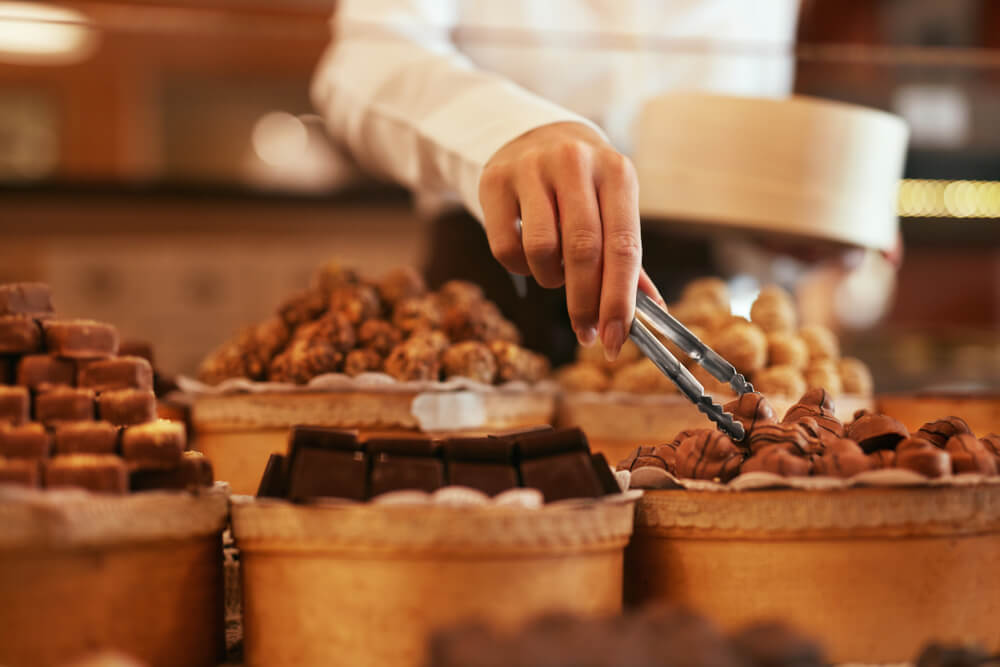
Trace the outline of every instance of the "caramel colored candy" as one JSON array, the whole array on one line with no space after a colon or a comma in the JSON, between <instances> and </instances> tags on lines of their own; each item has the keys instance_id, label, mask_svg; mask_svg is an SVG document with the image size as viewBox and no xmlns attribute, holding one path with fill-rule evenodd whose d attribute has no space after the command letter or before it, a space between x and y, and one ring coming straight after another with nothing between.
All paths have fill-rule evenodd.
<instances>
[{"instance_id":1,"label":"caramel colored candy","mask_svg":"<svg viewBox=\"0 0 1000 667\"><path fill-rule=\"evenodd\" d=\"M952 464L949 454L945 451L922 439L916 438L908 438L899 443L896 454L896 467L912 470L929 478L949 477L952 473Z\"/></svg>"},{"instance_id":2,"label":"caramel colored candy","mask_svg":"<svg viewBox=\"0 0 1000 667\"><path fill-rule=\"evenodd\" d=\"M344 365L344 373L350 376L354 377L367 372L376 372L381 370L383 365L383 359L374 349L360 348L351 351L345 358Z\"/></svg>"},{"instance_id":3,"label":"caramel colored candy","mask_svg":"<svg viewBox=\"0 0 1000 667\"><path fill-rule=\"evenodd\" d=\"M168 468L178 465L186 445L185 429L181 423L164 420L127 427L122 434L122 454L126 461L140 468Z\"/></svg>"},{"instance_id":4,"label":"caramel colored candy","mask_svg":"<svg viewBox=\"0 0 1000 667\"><path fill-rule=\"evenodd\" d=\"M317 319L327 310L328 304L326 293L319 289L310 289L296 293L278 307L278 315L290 328L294 329L305 323Z\"/></svg>"},{"instance_id":5,"label":"caramel colored candy","mask_svg":"<svg viewBox=\"0 0 1000 667\"><path fill-rule=\"evenodd\" d=\"M76 385L77 365L73 360L60 358L49 355L27 355L21 358L17 368L17 383L21 385L37 391L45 391L57 386L72 386Z\"/></svg>"},{"instance_id":6,"label":"caramel colored candy","mask_svg":"<svg viewBox=\"0 0 1000 667\"><path fill-rule=\"evenodd\" d=\"M757 451L750 457L744 461L740 470L741 473L758 472L766 472L790 477L803 476L808 476L811 471L812 465L808 459L791 453L788 449L778 445L770 445Z\"/></svg>"},{"instance_id":7,"label":"caramel colored candy","mask_svg":"<svg viewBox=\"0 0 1000 667\"><path fill-rule=\"evenodd\" d=\"M0 355L19 355L35 353L41 349L42 335L38 325L34 319L21 315L5 315L0 317Z\"/></svg>"},{"instance_id":8,"label":"caramel colored candy","mask_svg":"<svg viewBox=\"0 0 1000 667\"><path fill-rule=\"evenodd\" d=\"M671 444L650 446L640 446L625 459L618 463L616 470L627 470L631 471L643 467L656 467L672 473L676 471L677 447Z\"/></svg>"},{"instance_id":9,"label":"caramel colored candy","mask_svg":"<svg viewBox=\"0 0 1000 667\"><path fill-rule=\"evenodd\" d=\"M495 357L487 345L478 341L469 340L452 345L446 349L442 357L442 366L446 377L465 377L486 384L492 384L496 377L497 371L497 365Z\"/></svg>"},{"instance_id":10,"label":"caramel colored candy","mask_svg":"<svg viewBox=\"0 0 1000 667\"><path fill-rule=\"evenodd\" d=\"M130 490L134 492L161 489L171 489L175 490L211 486L214 478L213 469L209 460L198 451L185 451L177 465L170 468L137 468L130 470L129 479Z\"/></svg>"},{"instance_id":11,"label":"caramel colored candy","mask_svg":"<svg viewBox=\"0 0 1000 667\"><path fill-rule=\"evenodd\" d=\"M767 338L768 344L768 364L772 366L788 366L800 369L805 369L809 361L809 351L804 341L797 335L789 331L776 331L768 334Z\"/></svg>"},{"instance_id":12,"label":"caramel colored candy","mask_svg":"<svg viewBox=\"0 0 1000 667\"><path fill-rule=\"evenodd\" d=\"M847 357L841 359L838 364L838 369L841 379L844 393L863 396L870 396L874 394L874 381L871 372L863 362L854 358Z\"/></svg>"},{"instance_id":13,"label":"caramel colored candy","mask_svg":"<svg viewBox=\"0 0 1000 667\"><path fill-rule=\"evenodd\" d=\"M939 448L945 448L946 444L953 436L961 434L971 434L972 432L967 423L961 418L954 416L950 416L945 418L924 424L914 435L927 441Z\"/></svg>"},{"instance_id":14,"label":"caramel colored candy","mask_svg":"<svg viewBox=\"0 0 1000 667\"><path fill-rule=\"evenodd\" d=\"M412 268L406 267L393 270L384 275L378 282L377 287L380 298L390 308L403 299L420 296L426 293L427 289L423 278Z\"/></svg>"},{"instance_id":15,"label":"caramel colored candy","mask_svg":"<svg viewBox=\"0 0 1000 667\"><path fill-rule=\"evenodd\" d=\"M230 378L240 378L259 379L255 370L251 370L251 361L241 346L233 342L227 342L214 350L202 361L198 371L198 378L207 384L216 385Z\"/></svg>"},{"instance_id":16,"label":"caramel colored candy","mask_svg":"<svg viewBox=\"0 0 1000 667\"><path fill-rule=\"evenodd\" d=\"M909 433L905 426L897 420L886 415L868 414L862 416L854 421L847 430L846 436L857 442L867 454L880 449L895 449L900 442L909 437Z\"/></svg>"},{"instance_id":17,"label":"caramel colored candy","mask_svg":"<svg viewBox=\"0 0 1000 667\"><path fill-rule=\"evenodd\" d=\"M255 357L260 367L258 374L262 378L268 362L286 346L291 336L291 330L281 317L274 316L255 326L252 330L252 343L253 349L245 351Z\"/></svg>"},{"instance_id":18,"label":"caramel colored candy","mask_svg":"<svg viewBox=\"0 0 1000 667\"><path fill-rule=\"evenodd\" d=\"M342 355L354 348L356 341L356 329L347 316L338 311L331 311L319 319L304 325L294 331L291 343L303 343L328 346Z\"/></svg>"},{"instance_id":19,"label":"caramel colored candy","mask_svg":"<svg viewBox=\"0 0 1000 667\"><path fill-rule=\"evenodd\" d=\"M709 302L721 310L730 310L730 296L728 288L724 280L716 277L706 277L692 280L682 289L681 302L692 302L702 300Z\"/></svg>"},{"instance_id":20,"label":"caramel colored candy","mask_svg":"<svg viewBox=\"0 0 1000 667\"><path fill-rule=\"evenodd\" d=\"M437 292L436 298L443 308L458 307L467 307L474 303L484 300L485 298L482 288L471 282L460 280L452 280L443 284Z\"/></svg>"},{"instance_id":21,"label":"caramel colored candy","mask_svg":"<svg viewBox=\"0 0 1000 667\"><path fill-rule=\"evenodd\" d=\"M107 455L75 454L73 455L57 456L44 462L44 479L46 488L76 487L99 493L126 493L128 489L128 477L126 465L118 456Z\"/></svg>"},{"instance_id":22,"label":"caramel colored candy","mask_svg":"<svg viewBox=\"0 0 1000 667\"><path fill-rule=\"evenodd\" d=\"M438 330L422 330L411 335L405 342L410 345L425 347L440 355L450 346L451 342L443 332Z\"/></svg>"},{"instance_id":23,"label":"caramel colored candy","mask_svg":"<svg viewBox=\"0 0 1000 667\"><path fill-rule=\"evenodd\" d=\"M804 429L796 424L782 424L767 423L758 425L744 442L752 452L756 453L769 446L776 445L797 455L803 456L814 450L820 444L811 441Z\"/></svg>"},{"instance_id":24,"label":"caramel colored candy","mask_svg":"<svg viewBox=\"0 0 1000 667\"><path fill-rule=\"evenodd\" d=\"M640 359L616 370L612 378L610 388L615 391L638 394L654 394L677 393L677 387L657 368L653 362L647 359Z\"/></svg>"},{"instance_id":25,"label":"caramel colored candy","mask_svg":"<svg viewBox=\"0 0 1000 667\"><path fill-rule=\"evenodd\" d=\"M893 450L877 450L867 455L873 469L879 469L896 467L896 452Z\"/></svg>"},{"instance_id":26,"label":"caramel colored candy","mask_svg":"<svg viewBox=\"0 0 1000 667\"><path fill-rule=\"evenodd\" d=\"M724 411L732 414L734 418L742 424L748 437L758 426L776 422L776 415L772 406L762 394L754 392L741 395L736 399L727 403L723 407Z\"/></svg>"},{"instance_id":27,"label":"caramel colored candy","mask_svg":"<svg viewBox=\"0 0 1000 667\"><path fill-rule=\"evenodd\" d=\"M51 449L51 437L42 425L35 422L14 426L0 426L0 456L13 459L42 459L50 455Z\"/></svg>"},{"instance_id":28,"label":"caramel colored candy","mask_svg":"<svg viewBox=\"0 0 1000 667\"><path fill-rule=\"evenodd\" d=\"M768 345L765 333L756 325L744 322L733 322L715 334L711 338L713 349L729 361L742 373L749 375L763 368L767 362L767 349Z\"/></svg>"},{"instance_id":29,"label":"caramel colored candy","mask_svg":"<svg viewBox=\"0 0 1000 667\"><path fill-rule=\"evenodd\" d=\"M575 392L604 392L610 387L610 378L599 365L585 362L575 362L559 370L557 378L560 384L565 390Z\"/></svg>"},{"instance_id":30,"label":"caramel colored candy","mask_svg":"<svg viewBox=\"0 0 1000 667\"><path fill-rule=\"evenodd\" d=\"M726 482L738 475L743 456L739 449L724 433L708 429L698 431L681 442L677 449L676 460L677 474L682 477L708 480L715 479Z\"/></svg>"},{"instance_id":31,"label":"caramel colored candy","mask_svg":"<svg viewBox=\"0 0 1000 667\"><path fill-rule=\"evenodd\" d=\"M90 388L97 392L130 388L145 390L153 390L153 370L150 364L146 359L139 357L116 357L107 359L82 363L78 373L77 385L81 387Z\"/></svg>"},{"instance_id":32,"label":"caramel colored candy","mask_svg":"<svg viewBox=\"0 0 1000 667\"><path fill-rule=\"evenodd\" d=\"M404 298L395 304L392 321L395 326L402 331L405 336L418 331L430 329L437 329L441 327L443 316L441 309L437 300L430 294L419 297Z\"/></svg>"},{"instance_id":33,"label":"caramel colored candy","mask_svg":"<svg viewBox=\"0 0 1000 667\"><path fill-rule=\"evenodd\" d=\"M31 397L27 388L20 386L0 386L0 424L18 425L30 420Z\"/></svg>"},{"instance_id":34,"label":"caramel colored candy","mask_svg":"<svg viewBox=\"0 0 1000 667\"><path fill-rule=\"evenodd\" d=\"M47 425L52 425L62 421L80 421L93 420L95 415L95 394L92 389L64 387L56 387L37 396L35 400L35 419Z\"/></svg>"},{"instance_id":35,"label":"caramel colored candy","mask_svg":"<svg viewBox=\"0 0 1000 667\"><path fill-rule=\"evenodd\" d=\"M119 434L119 428L106 421L83 421L79 422L62 422L55 428L54 437L54 448L56 454L115 454L118 448Z\"/></svg>"},{"instance_id":36,"label":"caramel colored candy","mask_svg":"<svg viewBox=\"0 0 1000 667\"><path fill-rule=\"evenodd\" d=\"M532 383L542 380L549 373L549 364L547 358L509 342L496 340L488 344L497 361L498 382L522 381Z\"/></svg>"},{"instance_id":37,"label":"caramel colored candy","mask_svg":"<svg viewBox=\"0 0 1000 667\"><path fill-rule=\"evenodd\" d=\"M806 344L810 354L810 360L814 361L822 359L836 359L840 357L839 342L834 333L824 326L814 324L803 326L799 331L799 335Z\"/></svg>"},{"instance_id":38,"label":"caramel colored candy","mask_svg":"<svg viewBox=\"0 0 1000 667\"><path fill-rule=\"evenodd\" d=\"M997 475L997 461L992 452L979 440L972 433L960 433L953 436L948 440L945 448L951 456L953 473L975 473L983 475Z\"/></svg>"},{"instance_id":39,"label":"caramel colored candy","mask_svg":"<svg viewBox=\"0 0 1000 667\"><path fill-rule=\"evenodd\" d=\"M369 285L360 284L356 285L345 285L336 287L331 291L329 309L334 312L338 312L345 316L352 325L357 326L367 320L378 317L381 313L382 306L376 290Z\"/></svg>"},{"instance_id":40,"label":"caramel colored candy","mask_svg":"<svg viewBox=\"0 0 1000 667\"><path fill-rule=\"evenodd\" d=\"M8 459L0 458L0 486L8 484L35 488L41 485L41 460L23 459Z\"/></svg>"},{"instance_id":41,"label":"caramel colored candy","mask_svg":"<svg viewBox=\"0 0 1000 667\"><path fill-rule=\"evenodd\" d=\"M729 308L721 308L711 299L698 299L689 301L683 301L669 308L670 313L688 327L693 326L703 327L706 331L713 331L725 325L732 317Z\"/></svg>"},{"instance_id":42,"label":"caramel colored candy","mask_svg":"<svg viewBox=\"0 0 1000 667\"><path fill-rule=\"evenodd\" d=\"M439 378L441 366L440 361L440 353L428 345L408 341L396 346L385 361L384 368L385 372L398 380L405 381L433 381Z\"/></svg>"},{"instance_id":43,"label":"caramel colored candy","mask_svg":"<svg viewBox=\"0 0 1000 667\"><path fill-rule=\"evenodd\" d=\"M13 283L0 285L0 316L13 315L28 315L49 314L53 312L51 297L51 291L48 285L41 283L25 283Z\"/></svg>"},{"instance_id":44,"label":"caramel colored candy","mask_svg":"<svg viewBox=\"0 0 1000 667\"><path fill-rule=\"evenodd\" d=\"M386 320L376 319L369 319L362 324L358 331L358 343L363 347L375 351L382 357L388 356L392 349L402 341L403 337L401 331Z\"/></svg>"},{"instance_id":45,"label":"caramel colored candy","mask_svg":"<svg viewBox=\"0 0 1000 667\"><path fill-rule=\"evenodd\" d=\"M118 353L119 337L117 329L111 325L91 320L50 320L42 323L47 351L56 356L77 359L94 359L111 357Z\"/></svg>"},{"instance_id":46,"label":"caramel colored candy","mask_svg":"<svg viewBox=\"0 0 1000 667\"><path fill-rule=\"evenodd\" d=\"M98 398L98 411L101 419L120 426L127 426L155 421L157 417L155 396L152 391L131 389L104 392Z\"/></svg>"},{"instance_id":47,"label":"caramel colored candy","mask_svg":"<svg viewBox=\"0 0 1000 667\"><path fill-rule=\"evenodd\" d=\"M796 404L792 406L786 414L783 421L792 422L803 416L814 416L819 415L831 417L835 416L835 406L832 394L822 388L812 388L802 394Z\"/></svg>"},{"instance_id":48,"label":"caramel colored candy","mask_svg":"<svg viewBox=\"0 0 1000 667\"><path fill-rule=\"evenodd\" d=\"M802 372L797 368L790 366L774 366L769 368L765 368L752 375L752 380L756 390L766 395L792 397L801 395L806 389L806 383Z\"/></svg>"},{"instance_id":49,"label":"caramel colored candy","mask_svg":"<svg viewBox=\"0 0 1000 667\"><path fill-rule=\"evenodd\" d=\"M811 389L820 388L824 389L834 396L840 396L843 392L843 385L836 362L831 359L817 359L811 361L809 366L805 369L804 376L807 387Z\"/></svg>"},{"instance_id":50,"label":"caramel colored candy","mask_svg":"<svg viewBox=\"0 0 1000 667\"><path fill-rule=\"evenodd\" d=\"M327 262L318 269L314 275L311 284L313 291L323 295L328 295L338 286L358 284L361 280L355 270L343 266L339 261L332 260Z\"/></svg>"},{"instance_id":51,"label":"caramel colored candy","mask_svg":"<svg viewBox=\"0 0 1000 667\"><path fill-rule=\"evenodd\" d=\"M517 343L521 340L516 328L504 318L496 305L489 301L478 301L465 306L455 306L445 309L442 321L444 330L451 340L457 342L472 340L487 342L495 340L506 340L513 343Z\"/></svg>"},{"instance_id":52,"label":"caramel colored candy","mask_svg":"<svg viewBox=\"0 0 1000 667\"><path fill-rule=\"evenodd\" d=\"M797 319L795 307L791 297L785 290L775 285L764 286L751 308L751 320L768 333L788 331L793 331L797 323Z\"/></svg>"},{"instance_id":53,"label":"caramel colored candy","mask_svg":"<svg viewBox=\"0 0 1000 667\"><path fill-rule=\"evenodd\" d=\"M823 454L813 459L813 474L833 477L848 478L874 468L875 464L864 452L856 442L848 439L840 439L827 443Z\"/></svg>"},{"instance_id":54,"label":"caramel colored candy","mask_svg":"<svg viewBox=\"0 0 1000 667\"><path fill-rule=\"evenodd\" d=\"M981 442L994 456L1000 458L1000 435L990 433L982 438L981 437Z\"/></svg>"}]
</instances>

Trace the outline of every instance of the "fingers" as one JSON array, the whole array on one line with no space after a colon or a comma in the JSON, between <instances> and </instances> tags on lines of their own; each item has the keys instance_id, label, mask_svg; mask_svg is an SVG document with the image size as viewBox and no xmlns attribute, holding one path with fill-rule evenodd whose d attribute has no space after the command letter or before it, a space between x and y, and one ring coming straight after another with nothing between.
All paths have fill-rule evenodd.
<instances>
[{"instance_id":1,"label":"fingers","mask_svg":"<svg viewBox=\"0 0 1000 667\"><path fill-rule=\"evenodd\" d=\"M638 284L642 255L638 206L638 183L631 163L624 156L614 153L604 159L598 176L598 193L604 236L603 261L599 329L606 357L612 360L616 358L625 340L634 315L636 291Z\"/></svg>"},{"instance_id":2,"label":"fingers","mask_svg":"<svg viewBox=\"0 0 1000 667\"><path fill-rule=\"evenodd\" d=\"M554 194L543 179L540 172L528 172L518 178L517 189L522 221L521 240L528 265L538 284L545 288L555 288L561 286L564 282L561 247Z\"/></svg>"},{"instance_id":3,"label":"fingers","mask_svg":"<svg viewBox=\"0 0 1000 667\"><path fill-rule=\"evenodd\" d=\"M491 251L495 258L510 272L521 275L530 275L531 271L526 259L522 245L520 215L517 199L512 186L502 169L484 170L481 180L479 195L484 214L484 226Z\"/></svg>"},{"instance_id":4,"label":"fingers","mask_svg":"<svg viewBox=\"0 0 1000 667\"><path fill-rule=\"evenodd\" d=\"M638 284L639 289L649 296L660 305L666 308L666 304L658 289L653 283L644 269L640 269Z\"/></svg>"}]
</instances>

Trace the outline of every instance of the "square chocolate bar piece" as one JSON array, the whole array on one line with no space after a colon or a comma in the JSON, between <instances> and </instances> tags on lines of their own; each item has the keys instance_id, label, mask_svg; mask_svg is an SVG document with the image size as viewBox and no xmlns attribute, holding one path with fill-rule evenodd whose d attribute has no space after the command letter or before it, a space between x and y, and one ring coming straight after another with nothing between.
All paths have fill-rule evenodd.
<instances>
[{"instance_id":1,"label":"square chocolate bar piece","mask_svg":"<svg viewBox=\"0 0 1000 667\"><path fill-rule=\"evenodd\" d=\"M93 420L95 415L95 393L89 389L65 387L57 387L38 395L35 399L35 419L47 425L53 425L63 421L84 421Z\"/></svg>"},{"instance_id":2,"label":"square chocolate bar piece","mask_svg":"<svg viewBox=\"0 0 1000 667\"><path fill-rule=\"evenodd\" d=\"M122 494L128 491L128 477L126 464L120 457L110 455L74 454L55 457L44 461L44 481L47 488L77 487L94 492Z\"/></svg>"},{"instance_id":3,"label":"square chocolate bar piece","mask_svg":"<svg viewBox=\"0 0 1000 667\"><path fill-rule=\"evenodd\" d=\"M15 315L20 314L31 315L52 313L51 291L48 285L41 283L34 283L25 282L0 285L0 315Z\"/></svg>"},{"instance_id":4,"label":"square chocolate bar piece","mask_svg":"<svg viewBox=\"0 0 1000 667\"><path fill-rule=\"evenodd\" d=\"M77 370L74 360L58 358L50 355L37 354L22 357L17 367L17 384L38 391L46 391L58 386L75 386Z\"/></svg>"},{"instance_id":5,"label":"square chocolate bar piece","mask_svg":"<svg viewBox=\"0 0 1000 667\"><path fill-rule=\"evenodd\" d=\"M313 498L324 497L335 497L363 501L366 497L366 478L367 460L362 450L351 451L303 446L298 448L290 464L288 478L288 498L293 501L300 502Z\"/></svg>"},{"instance_id":6,"label":"square chocolate bar piece","mask_svg":"<svg viewBox=\"0 0 1000 667\"><path fill-rule=\"evenodd\" d=\"M120 428L105 421L82 421L78 422L63 422L55 426L54 439L55 454L76 454L80 453L95 454L117 454L119 447Z\"/></svg>"},{"instance_id":7,"label":"square chocolate bar piece","mask_svg":"<svg viewBox=\"0 0 1000 667\"><path fill-rule=\"evenodd\" d=\"M111 357L117 354L119 342L118 331L111 325L91 320L51 320L42 322L47 350L56 356L77 359L97 359Z\"/></svg>"},{"instance_id":8,"label":"square chocolate bar piece","mask_svg":"<svg viewBox=\"0 0 1000 667\"><path fill-rule=\"evenodd\" d=\"M9 484L35 488L41 486L41 461L28 459L0 459L0 485Z\"/></svg>"},{"instance_id":9,"label":"square chocolate bar piece","mask_svg":"<svg viewBox=\"0 0 1000 667\"><path fill-rule=\"evenodd\" d=\"M213 471L210 461L198 451L185 451L179 463L175 467L165 469L149 468L138 468L130 471L129 482L131 491L143 491L160 489L179 490L211 486L213 482Z\"/></svg>"},{"instance_id":10,"label":"square chocolate bar piece","mask_svg":"<svg viewBox=\"0 0 1000 667\"><path fill-rule=\"evenodd\" d=\"M102 392L97 399L99 417L116 425L127 426L155 421L157 417L156 401L155 394L150 390L126 389Z\"/></svg>"},{"instance_id":11,"label":"square chocolate bar piece","mask_svg":"<svg viewBox=\"0 0 1000 667\"><path fill-rule=\"evenodd\" d=\"M444 467L437 444L432 440L425 438L402 438L398 439L372 439L364 443L371 459L370 496L375 496L398 490L418 490L432 493L446 484Z\"/></svg>"},{"instance_id":12,"label":"square chocolate bar piece","mask_svg":"<svg viewBox=\"0 0 1000 667\"><path fill-rule=\"evenodd\" d=\"M181 423L165 420L130 426L123 430L121 446L123 458L135 467L144 468L172 468L180 463L186 444L185 428Z\"/></svg>"},{"instance_id":13,"label":"square chocolate bar piece","mask_svg":"<svg viewBox=\"0 0 1000 667\"><path fill-rule=\"evenodd\" d=\"M51 437L45 428L39 423L32 422L16 426L0 426L0 456L15 459L43 459L49 456L52 448Z\"/></svg>"},{"instance_id":14,"label":"square chocolate bar piece","mask_svg":"<svg viewBox=\"0 0 1000 667\"><path fill-rule=\"evenodd\" d=\"M572 428L529 434L516 437L515 442L520 459L520 472L523 486L540 490L546 502L572 498L591 498L603 495L602 485L595 471L586 437L580 429Z\"/></svg>"},{"instance_id":15,"label":"square chocolate bar piece","mask_svg":"<svg viewBox=\"0 0 1000 667\"><path fill-rule=\"evenodd\" d=\"M502 438L485 437L481 438L450 438L441 445L446 465L446 477L449 484L470 487L492 496L520 485L517 468L514 463L514 446L512 442Z\"/></svg>"},{"instance_id":16,"label":"square chocolate bar piece","mask_svg":"<svg viewBox=\"0 0 1000 667\"><path fill-rule=\"evenodd\" d=\"M280 498L286 498L288 491L288 473L286 457L280 454L272 453L269 457L256 494L257 497Z\"/></svg>"},{"instance_id":17,"label":"square chocolate bar piece","mask_svg":"<svg viewBox=\"0 0 1000 667\"><path fill-rule=\"evenodd\" d=\"M621 489L613 472L603 453L591 454L591 460L596 474L604 494L616 494L621 493Z\"/></svg>"},{"instance_id":18,"label":"square chocolate bar piece","mask_svg":"<svg viewBox=\"0 0 1000 667\"><path fill-rule=\"evenodd\" d=\"M35 353L41 350L42 342L42 335L36 320L23 315L5 315L0 317L0 354L7 355L19 355Z\"/></svg>"},{"instance_id":19,"label":"square chocolate bar piece","mask_svg":"<svg viewBox=\"0 0 1000 667\"><path fill-rule=\"evenodd\" d=\"M27 388L18 386L0 386L0 424L18 425L30 420L31 397Z\"/></svg>"},{"instance_id":20,"label":"square chocolate bar piece","mask_svg":"<svg viewBox=\"0 0 1000 667\"><path fill-rule=\"evenodd\" d=\"M105 391L127 389L153 390L153 369L148 361L140 357L119 356L107 359L81 362L77 378L78 386L91 388L100 393Z\"/></svg>"}]
</instances>

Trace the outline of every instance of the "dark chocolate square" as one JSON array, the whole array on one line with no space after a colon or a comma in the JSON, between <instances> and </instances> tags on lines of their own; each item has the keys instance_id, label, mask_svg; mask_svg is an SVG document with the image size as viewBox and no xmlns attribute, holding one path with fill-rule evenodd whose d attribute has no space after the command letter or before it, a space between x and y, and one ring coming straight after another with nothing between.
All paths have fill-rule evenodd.
<instances>
[{"instance_id":1,"label":"dark chocolate square","mask_svg":"<svg viewBox=\"0 0 1000 667\"><path fill-rule=\"evenodd\" d=\"M481 438L450 438L442 443L441 448L445 461L481 462L486 463L512 463L514 459L514 442L503 438L483 437Z\"/></svg>"},{"instance_id":2,"label":"dark chocolate square","mask_svg":"<svg viewBox=\"0 0 1000 667\"><path fill-rule=\"evenodd\" d=\"M517 447L518 454L522 460L555 455L570 452L582 452L589 453L589 444L583 431L578 428L569 428L547 431L538 431L514 436L513 440Z\"/></svg>"},{"instance_id":3,"label":"dark chocolate square","mask_svg":"<svg viewBox=\"0 0 1000 667\"><path fill-rule=\"evenodd\" d=\"M294 501L303 501L311 498L324 497L334 497L351 499L361 501L366 498L366 478L367 462L364 452L302 446L296 450L290 464L288 479L288 498Z\"/></svg>"},{"instance_id":4,"label":"dark chocolate square","mask_svg":"<svg viewBox=\"0 0 1000 667\"><path fill-rule=\"evenodd\" d=\"M543 495L546 502L570 498L591 498L603 495L602 486L594 470L590 455L587 451L571 451L571 452L522 460L520 466L522 486L539 490Z\"/></svg>"},{"instance_id":5,"label":"dark chocolate square","mask_svg":"<svg viewBox=\"0 0 1000 667\"><path fill-rule=\"evenodd\" d=\"M447 461L446 466L447 478L450 485L464 486L479 490L488 495L492 496L512 488L516 488L520 485L517 468L510 464L495 463L474 461Z\"/></svg>"},{"instance_id":6,"label":"dark chocolate square","mask_svg":"<svg viewBox=\"0 0 1000 667\"><path fill-rule=\"evenodd\" d=\"M604 494L616 494L621 493L621 488L604 455L600 453L591 454L591 459L595 472Z\"/></svg>"},{"instance_id":7,"label":"dark chocolate square","mask_svg":"<svg viewBox=\"0 0 1000 667\"><path fill-rule=\"evenodd\" d=\"M257 490L257 497L284 498L287 494L287 472L286 457L280 454L272 453L269 458Z\"/></svg>"},{"instance_id":8,"label":"dark chocolate square","mask_svg":"<svg viewBox=\"0 0 1000 667\"><path fill-rule=\"evenodd\" d=\"M364 449L375 461L380 455L395 456L420 457L436 457L440 455L440 445L430 438L422 437L414 437L412 438L375 438L367 440L364 444Z\"/></svg>"},{"instance_id":9,"label":"dark chocolate square","mask_svg":"<svg viewBox=\"0 0 1000 667\"><path fill-rule=\"evenodd\" d=\"M401 456L384 453L373 459L371 474L370 493L373 497L387 492L402 490L416 490L432 492L445 485L444 465L441 460L431 457L419 457Z\"/></svg>"},{"instance_id":10,"label":"dark chocolate square","mask_svg":"<svg viewBox=\"0 0 1000 667\"><path fill-rule=\"evenodd\" d=\"M296 425L291 428L289 436L289 460L293 460L299 448L308 448L352 452L361 449L356 431L317 426Z\"/></svg>"}]
</instances>

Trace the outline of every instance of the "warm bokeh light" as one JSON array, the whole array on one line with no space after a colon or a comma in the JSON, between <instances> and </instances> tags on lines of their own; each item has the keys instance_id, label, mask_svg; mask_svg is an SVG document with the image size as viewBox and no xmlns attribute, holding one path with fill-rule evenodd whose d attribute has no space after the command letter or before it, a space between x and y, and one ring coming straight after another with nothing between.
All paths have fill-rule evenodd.
<instances>
[{"instance_id":1,"label":"warm bokeh light","mask_svg":"<svg viewBox=\"0 0 1000 667\"><path fill-rule=\"evenodd\" d=\"M1000 218L1000 181L957 181L906 179L900 184L898 214L905 217L984 218Z\"/></svg>"},{"instance_id":2,"label":"warm bokeh light","mask_svg":"<svg viewBox=\"0 0 1000 667\"><path fill-rule=\"evenodd\" d=\"M97 40L94 31L87 25L88 20L85 15L75 10L43 3L19 2L0 2L0 61L22 64L68 64L84 60L93 52Z\"/></svg>"}]
</instances>

